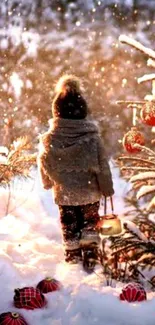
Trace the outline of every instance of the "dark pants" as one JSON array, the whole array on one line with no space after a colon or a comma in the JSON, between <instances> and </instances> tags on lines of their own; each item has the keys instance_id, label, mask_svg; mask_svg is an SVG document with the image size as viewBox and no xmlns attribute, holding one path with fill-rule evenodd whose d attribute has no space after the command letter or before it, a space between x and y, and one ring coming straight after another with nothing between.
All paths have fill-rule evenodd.
<instances>
[{"instance_id":1,"label":"dark pants","mask_svg":"<svg viewBox=\"0 0 155 325\"><path fill-rule=\"evenodd\" d=\"M59 206L60 216L64 246L65 246L65 250L74 250L79 249L81 244L80 243L85 241L89 237L90 241L94 241L93 237L96 233L96 232L95 228L99 218L98 212L99 206L99 202L95 202L94 204L90 204L79 206Z\"/></svg>"}]
</instances>

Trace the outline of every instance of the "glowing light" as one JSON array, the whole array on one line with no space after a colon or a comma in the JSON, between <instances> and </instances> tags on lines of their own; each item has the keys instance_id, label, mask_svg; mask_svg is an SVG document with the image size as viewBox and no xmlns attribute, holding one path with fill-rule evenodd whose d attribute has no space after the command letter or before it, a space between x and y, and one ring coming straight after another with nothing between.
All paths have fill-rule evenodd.
<instances>
[{"instance_id":1,"label":"glowing light","mask_svg":"<svg viewBox=\"0 0 155 325\"><path fill-rule=\"evenodd\" d=\"M14 92L17 99L19 99L19 98L21 95L22 88L23 86L23 82L19 77L19 75L15 72L14 71L10 77L10 82Z\"/></svg>"},{"instance_id":2,"label":"glowing light","mask_svg":"<svg viewBox=\"0 0 155 325\"><path fill-rule=\"evenodd\" d=\"M125 87L127 83L127 79L123 78L125 79L122 79L122 87Z\"/></svg>"},{"instance_id":3,"label":"glowing light","mask_svg":"<svg viewBox=\"0 0 155 325\"><path fill-rule=\"evenodd\" d=\"M11 97L9 98L8 99L9 104L10 103L14 102L13 101Z\"/></svg>"},{"instance_id":4,"label":"glowing light","mask_svg":"<svg viewBox=\"0 0 155 325\"><path fill-rule=\"evenodd\" d=\"M16 239L20 239L27 235L29 232L30 226L26 223L23 224L22 221L18 220L12 215L8 214L7 217L1 220L0 221L0 234L10 235L12 237Z\"/></svg>"},{"instance_id":5,"label":"glowing light","mask_svg":"<svg viewBox=\"0 0 155 325\"><path fill-rule=\"evenodd\" d=\"M81 26L81 22L79 21L77 21L76 24L77 27Z\"/></svg>"},{"instance_id":6,"label":"glowing light","mask_svg":"<svg viewBox=\"0 0 155 325\"><path fill-rule=\"evenodd\" d=\"M70 266L66 264L67 265L63 264L59 264L56 269L56 273L60 275L61 277L61 281L64 280L65 280L65 279L68 275L68 274L70 271Z\"/></svg>"}]
</instances>

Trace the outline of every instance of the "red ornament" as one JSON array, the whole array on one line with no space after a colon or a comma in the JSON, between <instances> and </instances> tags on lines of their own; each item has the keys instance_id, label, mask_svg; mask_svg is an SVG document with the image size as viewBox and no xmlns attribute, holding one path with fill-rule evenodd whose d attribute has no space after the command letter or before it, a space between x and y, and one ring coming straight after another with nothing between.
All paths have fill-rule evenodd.
<instances>
[{"instance_id":1,"label":"red ornament","mask_svg":"<svg viewBox=\"0 0 155 325\"><path fill-rule=\"evenodd\" d=\"M28 325L24 318L22 316L17 313L5 312L7 313L2 313L0 316L0 325Z\"/></svg>"},{"instance_id":2,"label":"red ornament","mask_svg":"<svg viewBox=\"0 0 155 325\"><path fill-rule=\"evenodd\" d=\"M26 288L19 289L15 289L14 302L14 306L17 308L31 309L32 310L36 308L41 308L45 306L47 302L43 294L39 290L32 287L24 287Z\"/></svg>"},{"instance_id":3,"label":"red ornament","mask_svg":"<svg viewBox=\"0 0 155 325\"><path fill-rule=\"evenodd\" d=\"M48 277L38 283L37 288L38 289L43 293L54 292L52 291L60 290L61 286L60 282L55 279L51 278L52 277Z\"/></svg>"},{"instance_id":4,"label":"red ornament","mask_svg":"<svg viewBox=\"0 0 155 325\"><path fill-rule=\"evenodd\" d=\"M140 113L141 118L143 123L144 123L150 126L155 126L155 103L146 103L142 109Z\"/></svg>"},{"instance_id":5,"label":"red ornament","mask_svg":"<svg viewBox=\"0 0 155 325\"><path fill-rule=\"evenodd\" d=\"M134 302L139 301L137 302L143 301L147 299L145 290L144 290L143 286L137 283L131 283L122 289L122 293L120 295L120 300L124 300L130 302Z\"/></svg>"},{"instance_id":6,"label":"red ornament","mask_svg":"<svg viewBox=\"0 0 155 325\"><path fill-rule=\"evenodd\" d=\"M141 149L139 148L137 148L133 145L138 144L142 146L145 144L145 140L143 135L142 133L138 131L136 127L132 127L130 131L127 132L124 136L123 141L123 145L126 150L130 153L136 153L141 151Z\"/></svg>"}]
</instances>

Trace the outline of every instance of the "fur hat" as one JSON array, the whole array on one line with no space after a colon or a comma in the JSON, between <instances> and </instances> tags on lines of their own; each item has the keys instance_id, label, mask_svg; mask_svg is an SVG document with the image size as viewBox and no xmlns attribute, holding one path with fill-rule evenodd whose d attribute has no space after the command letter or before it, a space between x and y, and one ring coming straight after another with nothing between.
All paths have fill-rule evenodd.
<instances>
[{"instance_id":1,"label":"fur hat","mask_svg":"<svg viewBox=\"0 0 155 325\"><path fill-rule=\"evenodd\" d=\"M54 117L58 117L66 119L82 119L86 117L87 115L87 104L82 94L83 90L83 87L81 82L76 76L72 75L63 75L59 80L56 85L55 89L56 93L52 106L52 112Z\"/></svg>"},{"instance_id":2,"label":"fur hat","mask_svg":"<svg viewBox=\"0 0 155 325\"><path fill-rule=\"evenodd\" d=\"M75 92L79 92L79 93L83 91L83 88L82 83L79 78L73 75L69 75L68 74L61 76L57 83L55 89L56 93L58 94L58 93Z\"/></svg>"}]
</instances>

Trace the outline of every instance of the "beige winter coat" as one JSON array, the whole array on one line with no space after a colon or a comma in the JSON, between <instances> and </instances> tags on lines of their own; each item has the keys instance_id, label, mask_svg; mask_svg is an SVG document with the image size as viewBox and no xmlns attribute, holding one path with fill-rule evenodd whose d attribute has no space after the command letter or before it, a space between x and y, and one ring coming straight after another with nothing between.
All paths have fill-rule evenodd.
<instances>
[{"instance_id":1,"label":"beige winter coat","mask_svg":"<svg viewBox=\"0 0 155 325\"><path fill-rule=\"evenodd\" d=\"M53 188L55 203L59 205L69 205L73 206L80 205L85 205L99 201L101 195L111 196L114 193L112 179L110 169L105 154L104 148L98 132L98 130L94 123L87 119L79 120L70 120L58 118L51 119L51 124L48 132L41 136L40 142L40 146L38 163L43 185L45 189Z\"/></svg>"}]
</instances>

